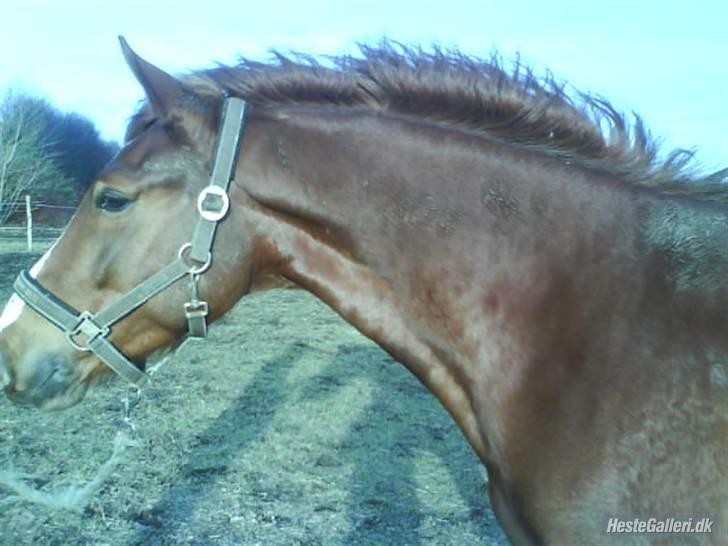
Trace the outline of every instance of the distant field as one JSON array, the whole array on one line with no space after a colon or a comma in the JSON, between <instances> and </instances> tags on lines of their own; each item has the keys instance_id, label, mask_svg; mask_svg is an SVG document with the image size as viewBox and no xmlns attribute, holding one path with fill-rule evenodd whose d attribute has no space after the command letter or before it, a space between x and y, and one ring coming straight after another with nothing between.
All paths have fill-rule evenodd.
<instances>
[{"instance_id":1,"label":"distant field","mask_svg":"<svg viewBox=\"0 0 728 546\"><path fill-rule=\"evenodd\" d=\"M147 389L135 415L142 444L130 451L127 462L106 485L85 514L51 513L39 506L11 502L0 488L0 545L236 545L241 544L444 545L507 544L487 504L484 472L470 447L437 401L403 368L310 295L299 291L281 291L247 297L213 329L210 339L186 346ZM82 404L61 414L16 409L3 396L0 402L0 468L12 467L40 477L36 483L46 489L88 479L109 455L124 386L115 381L95 387ZM0 243L0 301L6 299L17 271L37 258L3 239Z\"/></svg>"}]
</instances>

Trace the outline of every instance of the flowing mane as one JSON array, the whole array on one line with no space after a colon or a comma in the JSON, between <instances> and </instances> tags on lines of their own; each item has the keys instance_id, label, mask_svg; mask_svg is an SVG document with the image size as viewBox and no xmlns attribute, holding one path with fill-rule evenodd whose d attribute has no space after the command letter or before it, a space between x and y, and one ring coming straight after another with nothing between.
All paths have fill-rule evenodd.
<instances>
[{"instance_id":1,"label":"flowing mane","mask_svg":"<svg viewBox=\"0 0 728 546\"><path fill-rule=\"evenodd\" d=\"M296 54L288 56L276 52L272 63L263 63L241 58L237 66L221 66L188 74L182 79L192 91L203 96L219 96L222 91L260 105L284 105L354 107L365 108L428 121L553 156L588 169L605 173L633 184L656 187L663 193L688 195L696 199L728 203L728 168L706 176L695 175L692 150L676 149L660 160L658 145L637 114L631 120L601 97L578 93L573 98L565 90L565 85L550 75L540 78L518 60L509 71L497 53L485 60L438 48L428 51L385 41L376 46L360 46L361 56L319 57Z\"/></svg>"}]
</instances>

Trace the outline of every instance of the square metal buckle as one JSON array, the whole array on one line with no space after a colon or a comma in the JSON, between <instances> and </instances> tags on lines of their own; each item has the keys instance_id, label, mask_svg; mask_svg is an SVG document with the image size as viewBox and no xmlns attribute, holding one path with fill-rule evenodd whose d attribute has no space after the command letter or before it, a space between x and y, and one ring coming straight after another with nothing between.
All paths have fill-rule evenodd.
<instances>
[{"instance_id":1,"label":"square metal buckle","mask_svg":"<svg viewBox=\"0 0 728 546\"><path fill-rule=\"evenodd\" d=\"M229 196L225 190L219 186L215 185L209 185L202 190L198 196L197 205L198 211L202 218L211 222L217 222L223 219L229 210L230 204Z\"/></svg>"},{"instance_id":2,"label":"square metal buckle","mask_svg":"<svg viewBox=\"0 0 728 546\"><path fill-rule=\"evenodd\" d=\"M194 300L184 304L185 313L188 323L188 331L190 336L196 338L204 338L207 334L207 324L206 319L209 311L207 301Z\"/></svg>"},{"instance_id":3,"label":"square metal buckle","mask_svg":"<svg viewBox=\"0 0 728 546\"><path fill-rule=\"evenodd\" d=\"M79 316L79 320L71 331L67 335L69 341L73 347L80 351L91 351L87 346L99 337L107 337L110 332L110 327L100 327L93 321L94 315L87 311L83 311ZM85 336L85 340L76 340L79 335Z\"/></svg>"}]
</instances>

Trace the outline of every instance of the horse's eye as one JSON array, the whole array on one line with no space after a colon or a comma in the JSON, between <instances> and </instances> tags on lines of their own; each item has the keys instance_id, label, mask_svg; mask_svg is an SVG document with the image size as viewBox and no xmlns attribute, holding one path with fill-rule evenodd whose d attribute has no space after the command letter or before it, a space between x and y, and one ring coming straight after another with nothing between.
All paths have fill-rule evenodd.
<instances>
[{"instance_id":1,"label":"horse's eye","mask_svg":"<svg viewBox=\"0 0 728 546\"><path fill-rule=\"evenodd\" d=\"M95 203L96 207L107 212L114 213L119 213L127 209L132 203L131 199L119 193L107 191L104 191L97 196Z\"/></svg>"}]
</instances>

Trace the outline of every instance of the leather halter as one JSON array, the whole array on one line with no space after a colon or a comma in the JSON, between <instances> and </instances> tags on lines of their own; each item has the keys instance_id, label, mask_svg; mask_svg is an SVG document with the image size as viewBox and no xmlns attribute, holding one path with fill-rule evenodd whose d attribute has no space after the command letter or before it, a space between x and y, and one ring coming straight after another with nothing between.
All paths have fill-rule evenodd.
<instances>
[{"instance_id":1,"label":"leather halter","mask_svg":"<svg viewBox=\"0 0 728 546\"><path fill-rule=\"evenodd\" d=\"M184 305L190 337L205 337L207 330L206 318L208 313L207 302L200 300L198 294L198 279L212 264L212 250L217 225L227 214L230 204L227 192L234 173L236 160L245 122L246 102L239 98L227 97L224 102L221 125L218 136L210 182L199 194L197 204L199 216L191 241L181 247L175 260L105 307L95 313L87 311L79 312L42 286L27 269L21 271L13 286L18 296L33 309L65 333L70 344L77 350L92 353L119 375L136 387L140 387L149 380L149 376L135 365L108 340L112 326L141 306L154 296L189 274L190 280L190 301Z\"/></svg>"}]
</instances>

